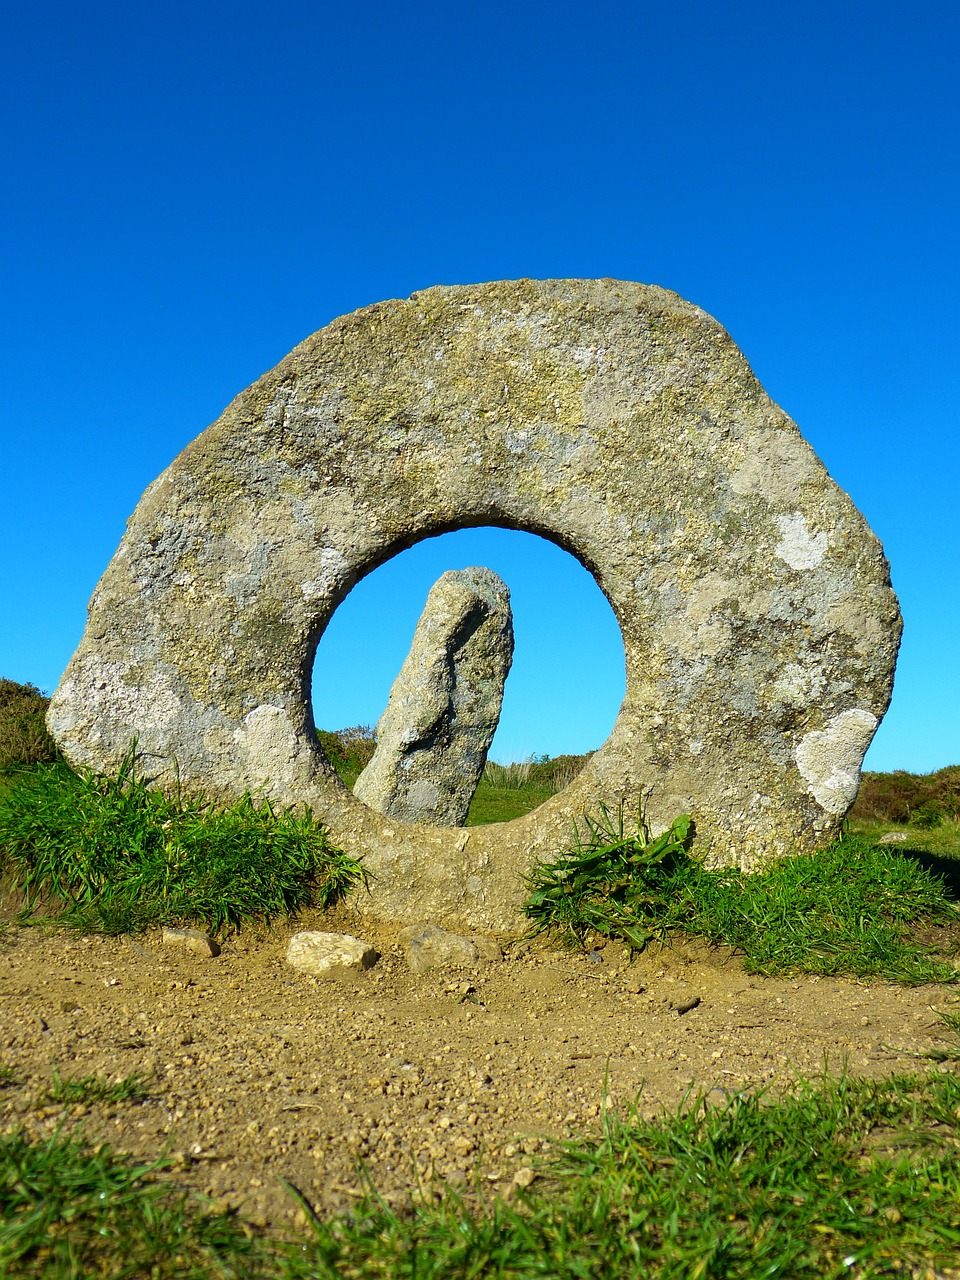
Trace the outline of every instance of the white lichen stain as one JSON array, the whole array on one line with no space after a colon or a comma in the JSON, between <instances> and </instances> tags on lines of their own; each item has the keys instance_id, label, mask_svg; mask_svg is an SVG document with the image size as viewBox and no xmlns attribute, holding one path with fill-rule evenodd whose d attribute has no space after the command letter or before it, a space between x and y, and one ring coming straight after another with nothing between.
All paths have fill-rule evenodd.
<instances>
[{"instance_id":1,"label":"white lichen stain","mask_svg":"<svg viewBox=\"0 0 960 1280\"><path fill-rule=\"evenodd\" d=\"M264 703L248 713L243 722L233 733L238 748L246 760L250 774L260 782L287 777L299 750L297 736L288 716L282 708Z\"/></svg>"},{"instance_id":2,"label":"white lichen stain","mask_svg":"<svg viewBox=\"0 0 960 1280\"><path fill-rule=\"evenodd\" d=\"M796 570L815 568L820 564L827 550L828 540L825 533L811 534L807 526L806 518L800 511L792 514L778 517L777 523L783 535L774 552L791 567Z\"/></svg>"},{"instance_id":3,"label":"white lichen stain","mask_svg":"<svg viewBox=\"0 0 960 1280\"><path fill-rule=\"evenodd\" d=\"M182 703L159 671L148 669L131 681L129 663L105 660L96 655L86 655L75 663L73 680L64 681L55 698L58 705L71 703L83 707L85 719L94 723L101 718L126 727L120 731L129 737L162 735L176 722L182 711Z\"/></svg>"},{"instance_id":4,"label":"white lichen stain","mask_svg":"<svg viewBox=\"0 0 960 1280\"><path fill-rule=\"evenodd\" d=\"M348 572L348 567L345 559L341 553L332 547L324 547L317 552L315 558L320 571L317 577L302 582L300 588L303 598L308 601L329 597Z\"/></svg>"},{"instance_id":5,"label":"white lichen stain","mask_svg":"<svg viewBox=\"0 0 960 1280\"><path fill-rule=\"evenodd\" d=\"M818 804L829 813L839 815L845 812L857 795L863 758L879 722L876 716L864 709L858 708L835 715L824 729L808 732L796 748L795 757L798 768Z\"/></svg>"},{"instance_id":6,"label":"white lichen stain","mask_svg":"<svg viewBox=\"0 0 960 1280\"><path fill-rule=\"evenodd\" d=\"M816 668L806 667L796 663L788 663L783 667L778 675L773 687L774 694L777 700L796 707L806 706L816 701L821 695L825 685L825 681L822 671Z\"/></svg>"}]
</instances>

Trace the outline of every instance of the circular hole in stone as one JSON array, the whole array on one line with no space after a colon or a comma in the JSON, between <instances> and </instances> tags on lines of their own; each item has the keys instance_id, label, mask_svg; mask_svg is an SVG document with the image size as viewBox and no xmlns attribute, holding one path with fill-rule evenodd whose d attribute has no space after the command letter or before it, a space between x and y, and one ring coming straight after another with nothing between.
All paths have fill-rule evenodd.
<instances>
[{"instance_id":1,"label":"circular hole in stone","mask_svg":"<svg viewBox=\"0 0 960 1280\"><path fill-rule=\"evenodd\" d=\"M482 565L500 576L510 589L515 641L513 663L506 682L500 721L488 755L488 767L474 798L466 824L509 820L531 810L572 780L579 765L575 758L598 749L609 735L625 693L624 647L614 613L592 576L573 556L537 534L482 526L428 538L392 558L361 580L335 612L320 642L314 664L312 698L314 717L322 747L348 786L355 780L357 767L370 749L358 734L342 736L340 730L375 727L408 652L430 588L446 570Z\"/></svg>"}]
</instances>

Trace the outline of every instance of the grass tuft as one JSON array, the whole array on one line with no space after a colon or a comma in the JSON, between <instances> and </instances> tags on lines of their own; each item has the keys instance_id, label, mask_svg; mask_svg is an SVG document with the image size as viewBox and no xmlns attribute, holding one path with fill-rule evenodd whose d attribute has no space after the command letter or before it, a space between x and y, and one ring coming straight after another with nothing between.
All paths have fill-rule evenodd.
<instances>
[{"instance_id":1,"label":"grass tuft","mask_svg":"<svg viewBox=\"0 0 960 1280\"><path fill-rule=\"evenodd\" d=\"M84 1280L88 1277L148 1277L152 1280L239 1280L268 1274L264 1251L233 1214L208 1212L171 1184L154 1176L168 1165L164 1160L142 1165L115 1154L104 1144L92 1150L82 1139L57 1134L44 1141L32 1140L22 1131L0 1135L0 1275L51 1280Z\"/></svg>"},{"instance_id":2,"label":"grass tuft","mask_svg":"<svg viewBox=\"0 0 960 1280\"><path fill-rule=\"evenodd\" d=\"M42 1106L49 1103L76 1104L91 1104L100 1102L113 1103L142 1100L149 1096L143 1079L137 1075L113 1080L101 1075L64 1080L54 1068L52 1085L41 1096L37 1105Z\"/></svg>"},{"instance_id":3,"label":"grass tuft","mask_svg":"<svg viewBox=\"0 0 960 1280\"><path fill-rule=\"evenodd\" d=\"M536 932L552 932L568 943L583 945L589 934L622 938L636 949L674 929L741 950L748 971L765 974L801 972L829 975L881 976L905 984L958 981L957 970L908 936L910 926L929 919L958 921L960 913L940 877L923 868L916 860L863 837L849 836L822 851L783 860L749 876L732 869L708 870L685 853L690 819L679 819L669 831L652 842L643 828L630 837L605 812L599 821L588 821L588 839L580 840L556 862L539 867L529 881L532 891L524 908Z\"/></svg>"},{"instance_id":4,"label":"grass tuft","mask_svg":"<svg viewBox=\"0 0 960 1280\"><path fill-rule=\"evenodd\" d=\"M588 935L623 938L636 950L642 950L658 930L667 928L672 912L672 882L692 834L692 820L686 815L679 817L665 833L652 839L643 824L635 835L625 834L622 811L615 821L604 808L598 821L585 816L586 837L575 829L574 846L553 863L539 865L528 879L531 892L523 910L533 922L533 933L553 931L563 944L582 947Z\"/></svg>"},{"instance_id":5,"label":"grass tuft","mask_svg":"<svg viewBox=\"0 0 960 1280\"><path fill-rule=\"evenodd\" d=\"M195 920L216 931L246 922L295 912L309 905L329 906L364 878L360 864L330 844L325 828L309 813L274 812L271 806L246 797L226 809L216 809L201 798L177 801L138 780L130 763L116 778L73 770L58 762L14 775L0 793L0 853L15 887L34 908L41 897L60 900L57 922L89 932L116 934L142 931L147 926Z\"/></svg>"}]
</instances>

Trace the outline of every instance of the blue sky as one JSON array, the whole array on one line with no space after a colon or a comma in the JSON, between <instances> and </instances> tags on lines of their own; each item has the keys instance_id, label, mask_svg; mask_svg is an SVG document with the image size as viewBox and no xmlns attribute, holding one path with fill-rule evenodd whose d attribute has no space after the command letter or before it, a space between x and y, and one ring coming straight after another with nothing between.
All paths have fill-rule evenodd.
<instances>
[{"instance_id":1,"label":"blue sky","mask_svg":"<svg viewBox=\"0 0 960 1280\"><path fill-rule=\"evenodd\" d=\"M85 605L144 487L237 393L333 316L426 286L518 277L609 276L665 285L706 309L733 334L768 391L791 416L885 543L906 623L893 705L867 758L870 767L927 770L960 761L957 389L960 111L960 11L949 3L644 3L331 4L321 3L39 3L7 9L0 61L0 203L3 394L0 404L0 674L52 689L82 634ZM482 558L511 583L517 615L518 653L494 755L501 759L599 746L615 715L622 684L620 641L604 600L572 561L524 536L497 533L415 548L362 583L334 620L317 660L338 674L318 716L327 726L376 719L433 576Z\"/></svg>"}]
</instances>

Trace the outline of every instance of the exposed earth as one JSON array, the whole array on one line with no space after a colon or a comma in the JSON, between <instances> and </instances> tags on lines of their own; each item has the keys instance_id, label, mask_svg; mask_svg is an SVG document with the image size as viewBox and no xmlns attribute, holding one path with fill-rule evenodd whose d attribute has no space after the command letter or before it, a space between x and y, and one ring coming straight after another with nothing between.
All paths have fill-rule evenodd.
<instances>
[{"instance_id":1,"label":"exposed earth","mask_svg":"<svg viewBox=\"0 0 960 1280\"><path fill-rule=\"evenodd\" d=\"M0 1065L12 1069L13 1081L0 1088L0 1127L44 1135L72 1126L140 1159L173 1153L176 1179L264 1225L288 1225L304 1214L282 1180L292 1183L321 1216L347 1209L359 1193L358 1160L362 1160L375 1187L393 1204L430 1190L431 1176L471 1192L475 1184L501 1195L534 1179L536 1158L560 1138L597 1129L603 1105L651 1114L676 1106L690 1089L723 1095L829 1069L873 1076L918 1070L943 1029L935 1012L956 1005L959 993L948 987L902 988L888 983L816 978L774 979L750 976L731 952L688 942L650 949L632 963L617 944L585 956L501 938L506 959L467 970L410 973L395 933L341 909L231 938L215 959L165 947L158 932L119 940L11 927L0 938ZM346 978L314 979L291 969L283 959L289 936L304 927L349 932L375 944L382 957L371 971ZM146 1100L66 1106L42 1098L56 1071L63 1080L94 1076L145 1078Z\"/></svg>"}]
</instances>

